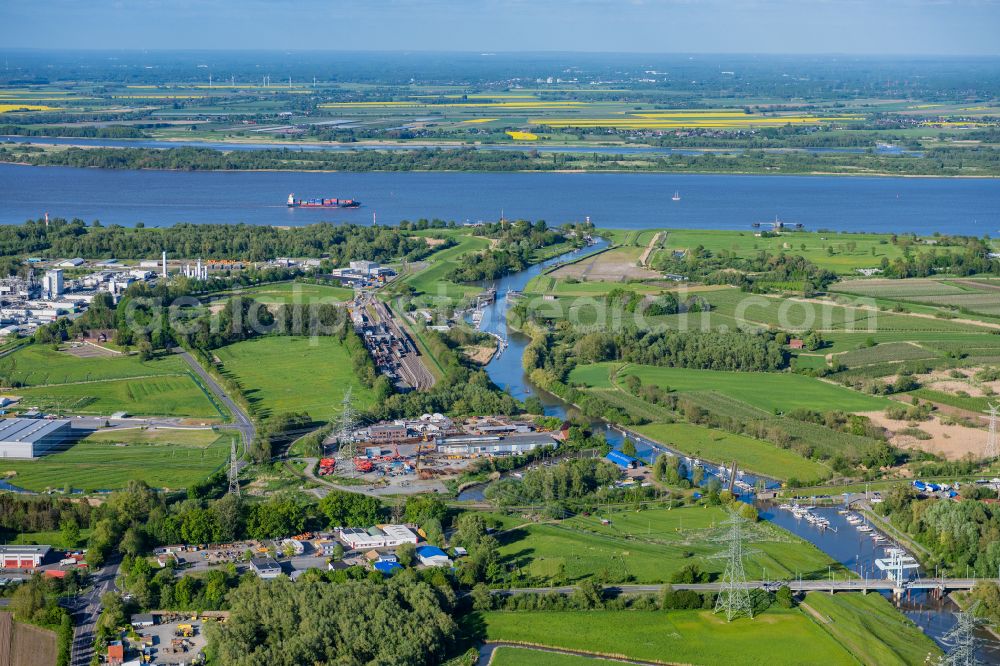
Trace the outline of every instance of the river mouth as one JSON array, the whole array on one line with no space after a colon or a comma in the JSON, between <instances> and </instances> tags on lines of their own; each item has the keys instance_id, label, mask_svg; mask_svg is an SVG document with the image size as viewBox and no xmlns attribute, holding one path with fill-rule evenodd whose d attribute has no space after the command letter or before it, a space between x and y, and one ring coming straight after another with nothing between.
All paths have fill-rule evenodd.
<instances>
[{"instance_id":1,"label":"river mouth","mask_svg":"<svg viewBox=\"0 0 1000 666\"><path fill-rule=\"evenodd\" d=\"M557 264L601 251L609 245L603 238L594 246L559 256L500 279L479 283L484 288L496 289L497 299L484 310L480 329L506 339L508 348L484 367L493 382L519 400L535 395L541 400L546 415L564 419L580 413L574 406L532 384L521 364L524 349L530 342L529 336L507 328L506 313L511 292L521 292L531 279ZM740 491L739 498L757 505L760 517L808 541L861 578L882 578L874 560L886 556L886 548L892 545L891 540L875 541L868 532L858 531L836 507L813 508L811 512L829 521L829 527L821 528L782 509L775 503L756 500L752 492ZM957 605L948 597L936 598L928 592L909 590L899 599L887 592L883 595L940 646L945 652L950 648L942 640L956 624ZM981 646L976 655L986 663L1000 663L1000 640L985 628L977 631ZM640 457L650 463L666 448L630 433ZM593 428L616 447L621 446L624 431L602 420L591 420ZM484 501L485 482L465 489L456 497L460 501ZM725 470L714 464L704 463L705 484L714 476L725 481ZM768 489L781 485L772 479L745 474L742 478L752 487L759 481Z\"/></svg>"}]
</instances>

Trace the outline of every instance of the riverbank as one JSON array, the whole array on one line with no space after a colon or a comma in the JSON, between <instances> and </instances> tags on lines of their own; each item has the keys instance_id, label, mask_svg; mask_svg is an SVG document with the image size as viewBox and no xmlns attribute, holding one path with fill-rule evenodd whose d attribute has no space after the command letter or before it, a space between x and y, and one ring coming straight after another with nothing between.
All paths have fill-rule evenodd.
<instances>
[{"instance_id":1,"label":"riverbank","mask_svg":"<svg viewBox=\"0 0 1000 666\"><path fill-rule=\"evenodd\" d=\"M467 172L660 173L757 175L945 177L998 178L1000 171L990 153L955 156L947 148L926 156L830 153L745 151L733 153L668 153L604 152L499 150L473 147L393 149L373 147L367 149L295 150L287 146L246 150L190 146L176 147L135 147L130 144L109 146L101 145L8 143L0 145L0 162L50 166L96 167L107 169L142 169L208 171L377 172L418 171Z\"/></svg>"}]
</instances>

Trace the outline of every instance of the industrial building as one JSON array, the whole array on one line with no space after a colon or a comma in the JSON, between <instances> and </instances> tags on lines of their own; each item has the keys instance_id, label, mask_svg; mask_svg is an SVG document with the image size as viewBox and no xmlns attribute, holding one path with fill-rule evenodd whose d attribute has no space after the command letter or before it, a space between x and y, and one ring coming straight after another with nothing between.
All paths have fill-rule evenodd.
<instances>
[{"instance_id":1,"label":"industrial building","mask_svg":"<svg viewBox=\"0 0 1000 666\"><path fill-rule=\"evenodd\" d=\"M51 299L57 299L64 293L64 276L62 270L56 269L46 272L43 281L43 292L46 298Z\"/></svg>"},{"instance_id":2,"label":"industrial building","mask_svg":"<svg viewBox=\"0 0 1000 666\"><path fill-rule=\"evenodd\" d=\"M469 456L497 456L520 455L541 447L556 447L558 442L548 433L519 433L505 436L491 435L475 435L441 438L437 439L437 452L446 455Z\"/></svg>"},{"instance_id":3,"label":"industrial building","mask_svg":"<svg viewBox=\"0 0 1000 666\"><path fill-rule=\"evenodd\" d=\"M52 420L13 418L0 420L0 458L35 458L56 448L71 436L71 420Z\"/></svg>"},{"instance_id":4,"label":"industrial building","mask_svg":"<svg viewBox=\"0 0 1000 666\"><path fill-rule=\"evenodd\" d=\"M381 525L372 527L367 530L359 528L346 528L340 532L340 539L348 546L353 549L384 548L391 548L406 543L416 544L418 540L417 535L405 525Z\"/></svg>"},{"instance_id":5,"label":"industrial building","mask_svg":"<svg viewBox=\"0 0 1000 666\"><path fill-rule=\"evenodd\" d=\"M606 460L618 466L623 469L631 469L636 468L640 464L638 459L627 455L617 450L611 450L605 457Z\"/></svg>"},{"instance_id":6,"label":"industrial building","mask_svg":"<svg viewBox=\"0 0 1000 666\"><path fill-rule=\"evenodd\" d=\"M0 545L0 561L3 569L33 569L41 565L52 548L47 545Z\"/></svg>"},{"instance_id":7,"label":"industrial building","mask_svg":"<svg viewBox=\"0 0 1000 666\"><path fill-rule=\"evenodd\" d=\"M275 560L268 558L253 558L250 563L250 567L253 572L257 574L260 578L265 580L277 578L282 572L280 565Z\"/></svg>"},{"instance_id":8,"label":"industrial building","mask_svg":"<svg viewBox=\"0 0 1000 666\"><path fill-rule=\"evenodd\" d=\"M436 546L426 545L416 548L416 555L421 564L428 567L447 566L451 566L452 562L445 552Z\"/></svg>"}]
</instances>

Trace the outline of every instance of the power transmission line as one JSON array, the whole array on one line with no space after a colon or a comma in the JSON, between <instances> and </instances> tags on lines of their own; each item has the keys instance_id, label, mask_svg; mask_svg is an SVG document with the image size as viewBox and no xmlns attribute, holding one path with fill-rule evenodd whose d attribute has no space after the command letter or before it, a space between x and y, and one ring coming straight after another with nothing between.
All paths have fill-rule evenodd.
<instances>
[{"instance_id":1,"label":"power transmission line","mask_svg":"<svg viewBox=\"0 0 1000 666\"><path fill-rule=\"evenodd\" d=\"M237 455L237 447L236 438L231 438L230 464L228 476L229 478L229 493L240 497L240 488L238 476L239 471Z\"/></svg>"},{"instance_id":2,"label":"power transmission line","mask_svg":"<svg viewBox=\"0 0 1000 666\"><path fill-rule=\"evenodd\" d=\"M984 663L976 655L980 642L974 631L982 624L982 620L974 615L979 605L977 601L968 611L955 613L957 621L955 626L941 639L944 644L951 647L939 662L940 666L976 666Z\"/></svg>"},{"instance_id":3,"label":"power transmission line","mask_svg":"<svg viewBox=\"0 0 1000 666\"><path fill-rule=\"evenodd\" d=\"M989 409L985 411L990 417L988 438L984 450L984 458L987 460L992 460L1000 454L998 443L997 423L998 413L998 406L990 404Z\"/></svg>"},{"instance_id":4,"label":"power transmission line","mask_svg":"<svg viewBox=\"0 0 1000 666\"><path fill-rule=\"evenodd\" d=\"M352 386L348 386L343 398L341 412L339 419L339 430L337 438L338 444L338 450L343 453L346 449L347 457L352 463L353 470L353 461L356 455L354 430L356 423L356 415L353 407L352 398Z\"/></svg>"},{"instance_id":5,"label":"power transmission line","mask_svg":"<svg viewBox=\"0 0 1000 666\"><path fill-rule=\"evenodd\" d=\"M714 556L727 559L726 567L721 580L721 586L714 612L724 611L728 622L739 616L753 617L753 605L744 567L744 556L749 553L745 550L744 543L746 537L743 530L745 519L734 513L720 525L729 525L728 533L719 540L727 544L726 550Z\"/></svg>"}]
</instances>

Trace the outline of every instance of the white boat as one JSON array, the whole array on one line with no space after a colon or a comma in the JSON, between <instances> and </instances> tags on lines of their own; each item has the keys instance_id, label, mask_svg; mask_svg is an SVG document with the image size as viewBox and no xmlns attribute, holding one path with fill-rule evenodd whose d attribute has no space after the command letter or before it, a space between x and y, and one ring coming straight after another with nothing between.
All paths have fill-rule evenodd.
<instances>
[{"instance_id":1,"label":"white boat","mask_svg":"<svg viewBox=\"0 0 1000 666\"><path fill-rule=\"evenodd\" d=\"M679 196L679 191L675 191L675 192L672 198L672 201L680 201L681 199L680 194Z\"/></svg>"},{"instance_id":2,"label":"white boat","mask_svg":"<svg viewBox=\"0 0 1000 666\"><path fill-rule=\"evenodd\" d=\"M872 528L866 525L858 525L856 529L861 532L866 532L864 533L872 532Z\"/></svg>"}]
</instances>

